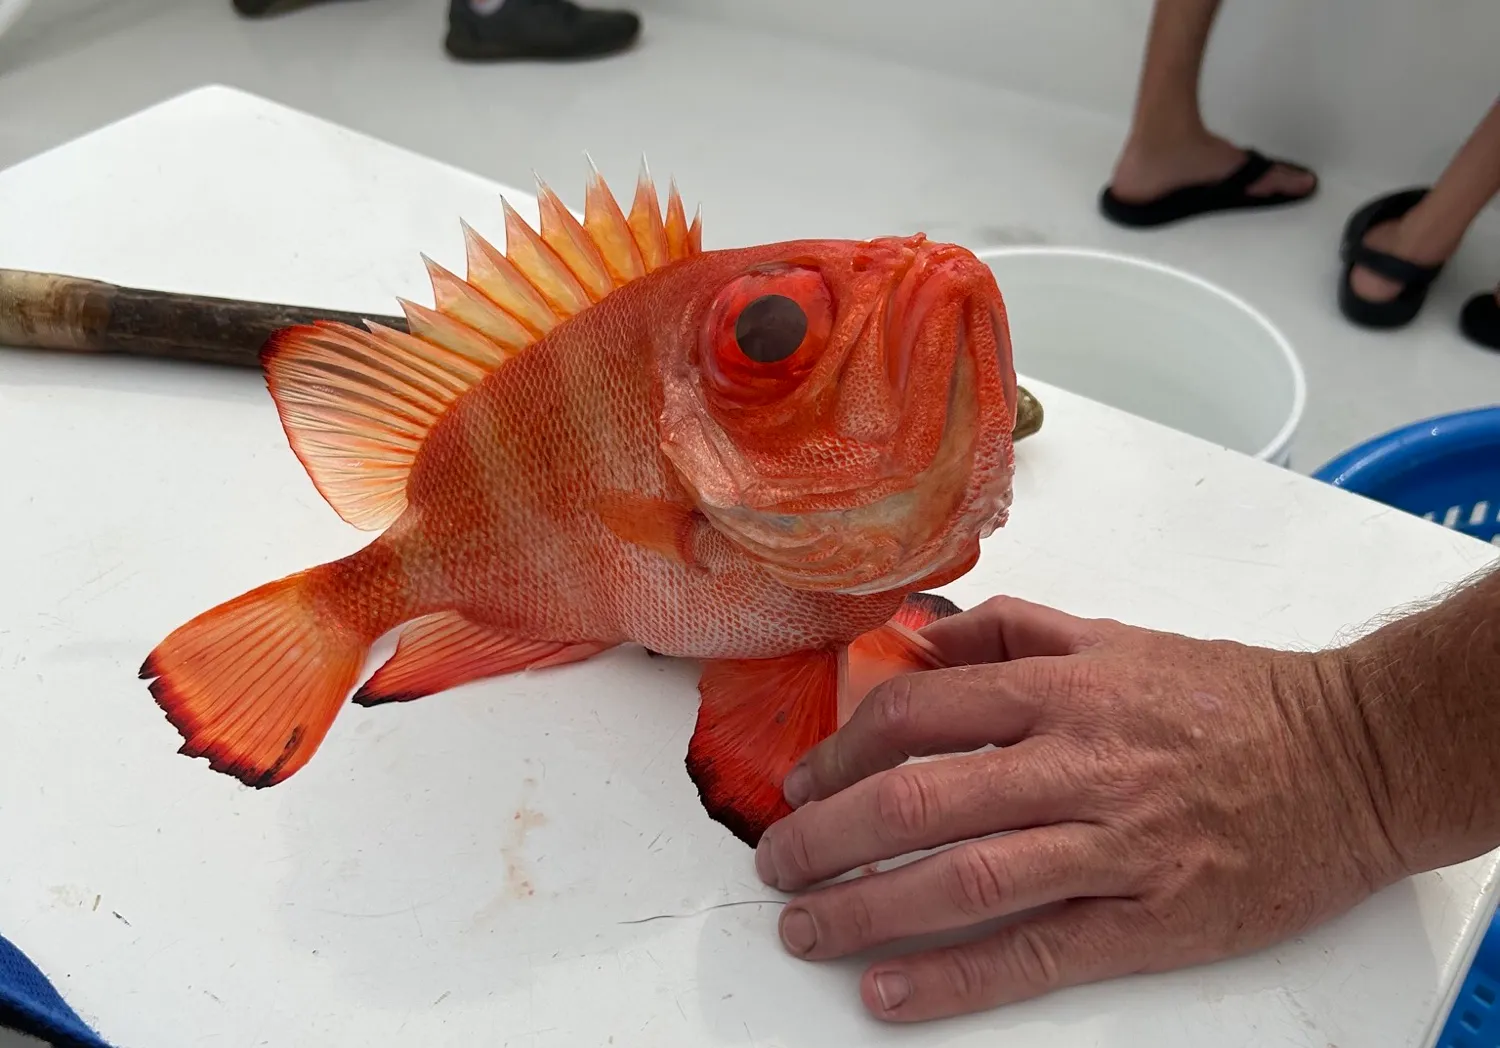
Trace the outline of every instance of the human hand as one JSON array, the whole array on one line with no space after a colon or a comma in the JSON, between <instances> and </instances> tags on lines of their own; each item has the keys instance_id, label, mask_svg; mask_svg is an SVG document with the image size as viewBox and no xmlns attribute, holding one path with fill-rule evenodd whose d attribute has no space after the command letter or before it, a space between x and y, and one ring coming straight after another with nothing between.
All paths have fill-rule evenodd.
<instances>
[{"instance_id":1,"label":"human hand","mask_svg":"<svg viewBox=\"0 0 1500 1048\"><path fill-rule=\"evenodd\" d=\"M785 781L786 798L797 810L768 829L756 851L756 868L767 885L799 894L783 911L779 933L788 951L811 960L841 957L919 935L951 931L1045 907L980 938L875 964L861 978L861 997L876 1017L896 1021L924 1020L994 1007L1076 984L1212 961L1265 947L1339 914L1405 873L1382 827L1371 792L1381 790L1336 653L1302 654L1182 637L1064 613L1013 599L998 598L922 631L954 667L898 677L873 690L843 728L812 750ZM808 891L810 887L872 862L955 844L899 867ZM905 765L908 756L961 755Z\"/></svg>"}]
</instances>

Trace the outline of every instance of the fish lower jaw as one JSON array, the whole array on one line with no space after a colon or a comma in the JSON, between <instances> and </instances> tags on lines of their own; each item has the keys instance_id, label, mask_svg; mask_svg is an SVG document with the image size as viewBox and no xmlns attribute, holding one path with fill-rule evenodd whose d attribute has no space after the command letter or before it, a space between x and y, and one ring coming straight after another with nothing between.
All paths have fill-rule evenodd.
<instances>
[{"instance_id":1,"label":"fish lower jaw","mask_svg":"<svg viewBox=\"0 0 1500 1048\"><path fill-rule=\"evenodd\" d=\"M704 506L710 521L778 583L792 589L854 595L870 595L888 591L930 573L931 548L940 542L939 531L920 528L920 536L911 535L914 519L921 514L917 491L905 490L859 508L798 514L762 513L740 507L727 512Z\"/></svg>"},{"instance_id":2,"label":"fish lower jaw","mask_svg":"<svg viewBox=\"0 0 1500 1048\"><path fill-rule=\"evenodd\" d=\"M969 556L975 542L988 538L1006 524L1013 497L1012 486L1003 481L982 489L946 530L947 539L936 551L918 561L911 558L902 564L902 570L894 570L882 577L835 590L840 593L851 595L866 595L908 588L964 562Z\"/></svg>"},{"instance_id":3,"label":"fish lower jaw","mask_svg":"<svg viewBox=\"0 0 1500 1048\"><path fill-rule=\"evenodd\" d=\"M923 579L934 574L935 568L932 564L925 564L904 573L886 576L864 583L835 589L830 591L849 596L866 596L910 589Z\"/></svg>"}]
</instances>

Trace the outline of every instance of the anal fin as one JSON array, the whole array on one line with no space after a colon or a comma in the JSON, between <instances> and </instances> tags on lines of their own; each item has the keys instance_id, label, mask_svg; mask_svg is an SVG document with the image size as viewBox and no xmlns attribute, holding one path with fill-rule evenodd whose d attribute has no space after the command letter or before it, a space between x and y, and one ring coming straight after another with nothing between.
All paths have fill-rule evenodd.
<instances>
[{"instance_id":1,"label":"anal fin","mask_svg":"<svg viewBox=\"0 0 1500 1048\"><path fill-rule=\"evenodd\" d=\"M395 652L354 695L353 702L365 706L418 699L471 682L518 671L580 662L615 645L611 643L574 643L520 638L473 623L454 611L433 614L410 623L400 635Z\"/></svg>"},{"instance_id":2,"label":"anal fin","mask_svg":"<svg viewBox=\"0 0 1500 1048\"><path fill-rule=\"evenodd\" d=\"M791 811L781 793L783 778L805 752L832 732L837 724L840 688L847 657L846 651L817 650L769 659L707 661L698 685L701 698L696 728L689 744L687 766L708 815L753 848L766 828Z\"/></svg>"}]
</instances>

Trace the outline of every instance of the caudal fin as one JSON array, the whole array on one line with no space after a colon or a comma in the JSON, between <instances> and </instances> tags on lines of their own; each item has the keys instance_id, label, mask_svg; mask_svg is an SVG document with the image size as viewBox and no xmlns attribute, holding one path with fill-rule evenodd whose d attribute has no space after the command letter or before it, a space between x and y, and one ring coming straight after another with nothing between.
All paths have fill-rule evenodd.
<instances>
[{"instance_id":1,"label":"caudal fin","mask_svg":"<svg viewBox=\"0 0 1500 1048\"><path fill-rule=\"evenodd\" d=\"M179 752L192 757L207 757L211 767L256 788L275 785L302 767L321 743L358 676L370 644L359 632L321 618L309 597L309 584L320 569L312 569L262 586L202 614L175 630L148 656L139 674L185 741Z\"/></svg>"}]
</instances>

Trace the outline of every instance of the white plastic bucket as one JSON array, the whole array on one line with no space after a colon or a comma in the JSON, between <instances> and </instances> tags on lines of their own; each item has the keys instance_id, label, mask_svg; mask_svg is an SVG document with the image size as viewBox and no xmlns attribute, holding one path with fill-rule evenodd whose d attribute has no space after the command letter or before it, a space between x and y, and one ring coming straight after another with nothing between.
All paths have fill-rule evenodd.
<instances>
[{"instance_id":1,"label":"white plastic bucket","mask_svg":"<svg viewBox=\"0 0 1500 1048\"><path fill-rule=\"evenodd\" d=\"M1198 277L1159 263L1099 250L1045 247L1006 247L976 252L994 272L1008 311L1017 372L1251 456L1287 467L1290 445L1304 411L1306 394L1304 371L1289 342L1265 316L1238 297Z\"/></svg>"},{"instance_id":2,"label":"white plastic bucket","mask_svg":"<svg viewBox=\"0 0 1500 1048\"><path fill-rule=\"evenodd\" d=\"M0 36L17 21L30 4L30 0L0 0Z\"/></svg>"}]
</instances>

